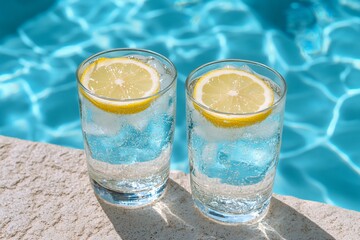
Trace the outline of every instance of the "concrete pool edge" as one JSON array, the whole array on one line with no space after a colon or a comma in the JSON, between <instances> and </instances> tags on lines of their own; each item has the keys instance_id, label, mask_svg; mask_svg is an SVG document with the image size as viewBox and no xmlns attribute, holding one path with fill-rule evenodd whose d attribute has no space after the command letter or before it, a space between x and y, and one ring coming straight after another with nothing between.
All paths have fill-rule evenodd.
<instances>
[{"instance_id":1,"label":"concrete pool edge","mask_svg":"<svg viewBox=\"0 0 360 240\"><path fill-rule=\"evenodd\" d=\"M57 239L89 238L98 239L211 239L215 238L238 239L254 238L317 239L358 239L360 235L360 212L348 210L321 203L303 200L292 197L274 194L269 213L261 223L251 226L229 226L216 224L204 218L193 208L191 199L188 175L181 172L172 171L167 192L161 200L154 204L140 209L128 210L115 207L98 200L91 189L87 175L85 157L83 151L49 144L33 142L12 138L0 136L0 220L0 239L36 238Z\"/></svg>"}]
</instances>

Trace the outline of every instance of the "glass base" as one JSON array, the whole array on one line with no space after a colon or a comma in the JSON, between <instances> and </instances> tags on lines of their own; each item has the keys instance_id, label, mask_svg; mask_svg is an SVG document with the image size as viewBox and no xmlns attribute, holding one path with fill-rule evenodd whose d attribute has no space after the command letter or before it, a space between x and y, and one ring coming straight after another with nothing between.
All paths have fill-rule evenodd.
<instances>
[{"instance_id":1,"label":"glass base","mask_svg":"<svg viewBox=\"0 0 360 240\"><path fill-rule=\"evenodd\" d=\"M199 200L195 199L194 200L194 204L197 209L204 215L214 221L219 223L226 224L252 224L260 221L267 214L269 207L271 198L269 198L269 199L265 201L263 205L259 208L253 211L249 212L245 214L231 214L217 211L202 204Z\"/></svg>"},{"instance_id":2,"label":"glass base","mask_svg":"<svg viewBox=\"0 0 360 240\"><path fill-rule=\"evenodd\" d=\"M159 187L150 191L146 191L133 193L125 193L119 192L105 188L94 180L90 178L91 185L95 192L95 194L108 203L122 207L133 208L141 207L152 203L162 197L165 192L166 188L167 180Z\"/></svg>"}]
</instances>

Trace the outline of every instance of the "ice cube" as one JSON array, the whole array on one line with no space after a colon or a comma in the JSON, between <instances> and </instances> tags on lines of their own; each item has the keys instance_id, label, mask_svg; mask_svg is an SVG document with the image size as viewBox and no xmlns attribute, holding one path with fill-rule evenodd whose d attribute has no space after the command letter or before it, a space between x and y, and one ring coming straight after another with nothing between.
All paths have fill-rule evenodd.
<instances>
[{"instance_id":1,"label":"ice cube","mask_svg":"<svg viewBox=\"0 0 360 240\"><path fill-rule=\"evenodd\" d=\"M169 84L171 82L175 75L175 73L173 72L168 68L161 62L158 60L154 58L148 58L147 63L148 64L151 66L159 73L160 77L160 82L163 83L167 83L163 85L165 85Z\"/></svg>"},{"instance_id":2,"label":"ice cube","mask_svg":"<svg viewBox=\"0 0 360 240\"><path fill-rule=\"evenodd\" d=\"M92 125L94 125L98 128L98 132L102 132L103 134L110 135L116 135L120 130L122 125L121 120L117 114L114 114L106 112L94 106L90 107L92 108L88 108L91 110L91 116L89 120L90 123L92 120Z\"/></svg>"},{"instance_id":3,"label":"ice cube","mask_svg":"<svg viewBox=\"0 0 360 240\"><path fill-rule=\"evenodd\" d=\"M267 166L272 159L271 156L273 156L273 153L268 147L264 146L261 148L253 149L249 152L251 152L251 164L256 166L259 167L263 167Z\"/></svg>"},{"instance_id":4,"label":"ice cube","mask_svg":"<svg viewBox=\"0 0 360 240\"><path fill-rule=\"evenodd\" d=\"M267 139L277 134L277 132L281 132L279 131L280 125L280 121L278 120L279 116L270 116L265 120L257 124L252 125L248 127L247 128L247 133L245 137L250 138L248 139L255 138Z\"/></svg>"},{"instance_id":5,"label":"ice cube","mask_svg":"<svg viewBox=\"0 0 360 240\"><path fill-rule=\"evenodd\" d=\"M142 62L146 63L148 58L146 56L140 55L131 55L127 57L131 59L136 59L141 61Z\"/></svg>"},{"instance_id":6,"label":"ice cube","mask_svg":"<svg viewBox=\"0 0 360 240\"><path fill-rule=\"evenodd\" d=\"M213 143L209 143L203 148L202 155L202 159L206 165L214 163L214 162L217 158L217 145Z\"/></svg>"},{"instance_id":7,"label":"ice cube","mask_svg":"<svg viewBox=\"0 0 360 240\"><path fill-rule=\"evenodd\" d=\"M147 64L153 67L161 76L164 75L165 75L166 71L162 63L158 60L154 58L148 58L147 60Z\"/></svg>"},{"instance_id":8,"label":"ice cube","mask_svg":"<svg viewBox=\"0 0 360 240\"><path fill-rule=\"evenodd\" d=\"M134 127L136 130L140 131L144 131L144 129L148 126L149 120L152 116L151 111L150 113L149 109L146 109L145 111L135 114L129 114L127 115L125 114L118 118L121 118L122 124L126 125L130 125Z\"/></svg>"},{"instance_id":9,"label":"ice cube","mask_svg":"<svg viewBox=\"0 0 360 240\"><path fill-rule=\"evenodd\" d=\"M255 74L255 72L247 65L243 65L237 68L239 68L240 69L250 73Z\"/></svg>"},{"instance_id":10,"label":"ice cube","mask_svg":"<svg viewBox=\"0 0 360 240\"><path fill-rule=\"evenodd\" d=\"M244 133L244 128L228 128L218 127L213 124L203 116L196 110L193 110L193 114L192 115L193 121L195 124L194 129L194 133L198 135L207 141L213 142L224 141L233 141L240 138Z\"/></svg>"}]
</instances>

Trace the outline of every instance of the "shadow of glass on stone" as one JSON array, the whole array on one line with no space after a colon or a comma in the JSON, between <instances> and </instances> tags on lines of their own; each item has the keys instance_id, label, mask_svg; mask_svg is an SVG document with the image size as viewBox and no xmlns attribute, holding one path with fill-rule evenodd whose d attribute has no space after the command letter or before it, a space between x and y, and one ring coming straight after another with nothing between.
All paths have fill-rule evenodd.
<instances>
[{"instance_id":1,"label":"shadow of glass on stone","mask_svg":"<svg viewBox=\"0 0 360 240\"><path fill-rule=\"evenodd\" d=\"M126 209L111 205L98 198L99 203L109 218L120 237L125 240L138 239L319 239L334 239L330 234L326 232L305 216L274 197L273 196L269 212L265 218L259 223L251 225L224 225L216 223L206 218L195 209L190 193L174 181L169 179L167 191L162 199L151 205L136 209Z\"/></svg>"}]
</instances>

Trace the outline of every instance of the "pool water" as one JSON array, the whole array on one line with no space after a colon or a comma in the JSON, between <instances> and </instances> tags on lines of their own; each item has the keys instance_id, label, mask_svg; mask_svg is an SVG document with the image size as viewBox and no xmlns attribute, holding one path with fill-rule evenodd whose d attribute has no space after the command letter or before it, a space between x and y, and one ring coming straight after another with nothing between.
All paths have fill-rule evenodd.
<instances>
[{"instance_id":1,"label":"pool water","mask_svg":"<svg viewBox=\"0 0 360 240\"><path fill-rule=\"evenodd\" d=\"M79 117L75 70L82 60L95 53L109 48L126 47L146 48L160 53L170 58L176 65L179 73L177 94L178 98L176 134L172 159L172 168L188 172L185 119L185 97L184 82L190 71L207 62L227 58L237 58L258 61L277 69L287 80L288 90L282 148L274 192L327 203L360 211L360 43L360 2L356 0L302 1L289 0L267 1L246 0L240 1L161 0L157 1L77 0L52 1L48 0L33 0L30 5L24 1L7 2L0 11L0 134L36 141L47 142L77 148L83 148Z\"/></svg>"}]
</instances>

